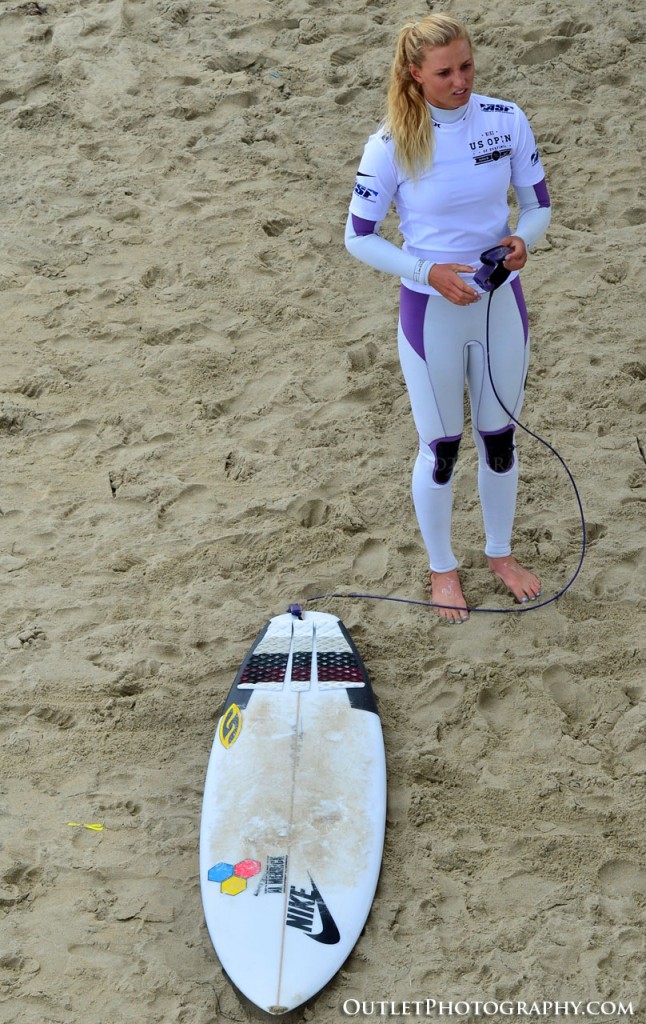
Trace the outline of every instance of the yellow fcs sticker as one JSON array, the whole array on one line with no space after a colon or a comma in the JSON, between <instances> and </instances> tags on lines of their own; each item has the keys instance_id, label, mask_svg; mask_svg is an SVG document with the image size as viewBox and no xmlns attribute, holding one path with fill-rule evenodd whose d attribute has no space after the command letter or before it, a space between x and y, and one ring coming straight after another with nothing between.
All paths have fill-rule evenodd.
<instances>
[{"instance_id":1,"label":"yellow fcs sticker","mask_svg":"<svg viewBox=\"0 0 646 1024\"><path fill-rule=\"evenodd\" d=\"M240 709L235 703L230 705L221 719L219 729L219 737L223 746L228 749L235 743L240 733L242 726L242 714Z\"/></svg>"}]
</instances>

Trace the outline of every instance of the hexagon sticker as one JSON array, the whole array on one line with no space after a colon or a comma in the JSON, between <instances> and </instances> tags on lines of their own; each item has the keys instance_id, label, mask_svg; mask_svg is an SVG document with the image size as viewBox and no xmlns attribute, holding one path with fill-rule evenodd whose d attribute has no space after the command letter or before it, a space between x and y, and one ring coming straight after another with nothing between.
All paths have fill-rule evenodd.
<instances>
[{"instance_id":1,"label":"hexagon sticker","mask_svg":"<svg viewBox=\"0 0 646 1024\"><path fill-rule=\"evenodd\" d=\"M230 895L237 895L246 889L247 884L246 879L235 876L233 876L221 883L221 892Z\"/></svg>"},{"instance_id":2,"label":"hexagon sticker","mask_svg":"<svg viewBox=\"0 0 646 1024\"><path fill-rule=\"evenodd\" d=\"M261 869L261 864L258 860L248 859L235 864L234 873L237 877L248 879L259 873Z\"/></svg>"},{"instance_id":3,"label":"hexagon sticker","mask_svg":"<svg viewBox=\"0 0 646 1024\"><path fill-rule=\"evenodd\" d=\"M208 871L208 880L221 883L233 876L234 872L234 866L226 862L220 862Z\"/></svg>"}]
</instances>

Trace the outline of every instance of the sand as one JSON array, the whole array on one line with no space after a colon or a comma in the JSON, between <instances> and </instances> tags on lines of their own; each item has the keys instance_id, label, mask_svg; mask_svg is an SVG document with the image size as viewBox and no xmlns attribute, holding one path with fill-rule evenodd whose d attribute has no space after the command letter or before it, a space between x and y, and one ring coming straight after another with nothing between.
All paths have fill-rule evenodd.
<instances>
[{"instance_id":1,"label":"sand","mask_svg":"<svg viewBox=\"0 0 646 1024\"><path fill-rule=\"evenodd\" d=\"M3 329L0 387L1 686L0 1021L32 1024L248 1021L254 1018L222 974L202 922L197 847L202 784L219 710L244 653L267 618L318 593L360 591L426 600L426 561L409 494L416 439L396 352L397 282L353 261L341 245L347 205L363 143L380 119L393 42L400 23L432 6L466 18L477 46L477 90L520 102L539 139L554 205L552 226L522 275L532 327L533 359L523 419L561 451L579 485L590 545L582 571L567 595L532 615L474 615L465 626L447 627L426 607L333 598L315 606L342 616L364 657L378 695L388 752L389 810L383 872L368 926L345 967L298 1019L330 1024L343 1018L343 1000L624 1000L646 1021L643 968L646 918L646 683L643 668L645 458L643 317L644 261L644 25L638 0L540 0L422 4L251 0L52 0L41 5L8 1L0 9L2 145L0 295ZM515 551L543 576L545 597L567 584L580 558L580 526L573 490L554 455L524 436ZM512 607L485 565L473 446L468 442L456 473L456 540L468 600L480 606Z\"/></svg>"}]
</instances>

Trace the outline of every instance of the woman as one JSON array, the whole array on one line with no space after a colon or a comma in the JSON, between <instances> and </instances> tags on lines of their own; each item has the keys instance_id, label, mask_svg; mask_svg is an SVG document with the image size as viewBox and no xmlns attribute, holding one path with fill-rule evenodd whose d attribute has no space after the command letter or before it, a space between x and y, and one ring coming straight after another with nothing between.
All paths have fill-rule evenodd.
<instances>
[{"instance_id":1,"label":"woman","mask_svg":"<svg viewBox=\"0 0 646 1024\"><path fill-rule=\"evenodd\" d=\"M464 382L468 381L473 431L479 459L478 482L486 536L485 552L490 567L520 602L537 598L541 581L510 554L518 475L513 422L521 410L529 353L527 313L517 272L526 264L528 250L546 232L551 210L542 166L528 119L515 103L473 94L474 66L471 42L464 26L447 14L433 14L401 30L391 75L386 123L368 141L359 167L346 230L346 247L357 259L401 278L399 352L420 442L412 483L414 505L430 561L432 599L445 619L454 624L469 618L451 545L452 477L463 429ZM488 374L486 348L487 301L474 278L482 252L498 244L510 248L503 265L511 274L492 296L489 318L490 363L497 399ZM379 235L379 226L393 201L397 210L404 242L402 250ZM507 192L512 184L520 207L515 234L510 234Z\"/></svg>"}]
</instances>

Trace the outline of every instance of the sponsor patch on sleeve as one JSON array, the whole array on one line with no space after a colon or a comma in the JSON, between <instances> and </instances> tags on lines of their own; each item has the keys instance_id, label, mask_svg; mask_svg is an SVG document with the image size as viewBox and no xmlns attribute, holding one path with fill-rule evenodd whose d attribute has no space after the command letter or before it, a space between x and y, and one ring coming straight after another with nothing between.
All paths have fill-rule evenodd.
<instances>
[{"instance_id":1,"label":"sponsor patch on sleeve","mask_svg":"<svg viewBox=\"0 0 646 1024\"><path fill-rule=\"evenodd\" d=\"M356 180L354 188L354 194L367 201L375 203L379 193L377 190L370 188L366 185L358 180Z\"/></svg>"}]
</instances>

